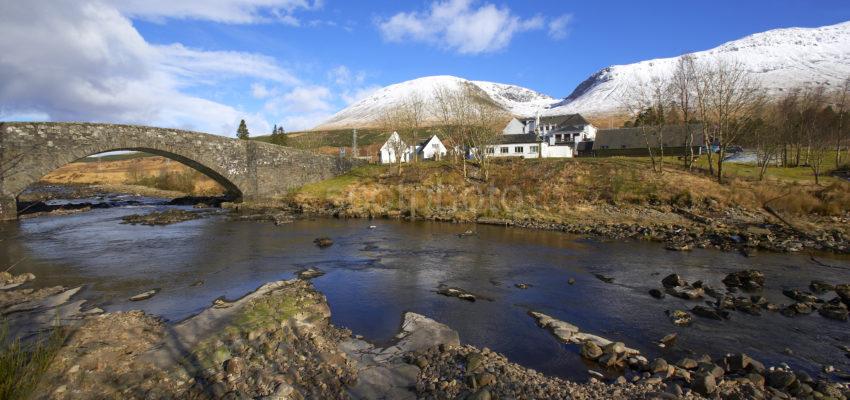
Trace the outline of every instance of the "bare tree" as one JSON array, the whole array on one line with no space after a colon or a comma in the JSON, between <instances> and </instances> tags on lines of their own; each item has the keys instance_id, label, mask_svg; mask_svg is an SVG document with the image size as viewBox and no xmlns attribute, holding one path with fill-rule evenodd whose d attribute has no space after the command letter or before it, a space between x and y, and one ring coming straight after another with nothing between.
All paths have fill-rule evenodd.
<instances>
[{"instance_id":1,"label":"bare tree","mask_svg":"<svg viewBox=\"0 0 850 400\"><path fill-rule=\"evenodd\" d=\"M718 182L723 182L723 166L728 148L745 134L752 125L753 119L757 117L764 100L763 92L758 84L740 63L719 59L707 67L707 80L708 84L705 101L705 118L702 123L712 126L708 131L710 144L717 146L716 174Z\"/></svg>"},{"instance_id":2,"label":"bare tree","mask_svg":"<svg viewBox=\"0 0 850 400\"><path fill-rule=\"evenodd\" d=\"M408 137L411 137L413 147L418 143L418 133L422 128L425 122L427 115L426 104L422 97L417 94L411 94L403 100L401 108L402 118L404 126L400 128L409 132ZM412 159L413 163L418 160L418 153L414 147Z\"/></svg>"},{"instance_id":3,"label":"bare tree","mask_svg":"<svg viewBox=\"0 0 850 400\"><path fill-rule=\"evenodd\" d=\"M663 173L664 141L667 113L670 107L669 88L667 81L659 77L653 77L650 82L641 83L633 87L621 100L632 120L631 125L639 130L644 140L648 154L650 158L653 172Z\"/></svg>"},{"instance_id":4,"label":"bare tree","mask_svg":"<svg viewBox=\"0 0 850 400\"><path fill-rule=\"evenodd\" d=\"M461 164L464 178L468 176L466 152L467 148L469 131L472 119L472 108L466 98L464 89L460 91L445 87L437 87L434 94L434 102L430 113L439 124L438 130L444 134L443 141L448 147L455 161Z\"/></svg>"},{"instance_id":5,"label":"bare tree","mask_svg":"<svg viewBox=\"0 0 850 400\"><path fill-rule=\"evenodd\" d=\"M850 104L850 77L848 77L837 91L835 97L836 112L838 113L838 118L835 137L835 163L836 167L840 166L842 161L842 145L848 145L848 156L850 156L850 130L848 130L847 115Z\"/></svg>"},{"instance_id":6,"label":"bare tree","mask_svg":"<svg viewBox=\"0 0 850 400\"><path fill-rule=\"evenodd\" d=\"M476 88L465 84L463 91L463 96L468 107L469 124L465 127L466 131L465 137L467 147L476 150L472 153L478 164L484 181L489 180L489 174L487 149L498 143L503 128L511 116L497 105L487 96Z\"/></svg>"},{"instance_id":7,"label":"bare tree","mask_svg":"<svg viewBox=\"0 0 850 400\"><path fill-rule=\"evenodd\" d=\"M686 168L691 169L694 158L693 146L694 136L691 125L694 115L695 101L695 95L697 83L696 74L696 67L694 59L691 54L681 56L678 61L670 82L670 90L673 103L680 116L681 131L684 136L687 152L684 158L684 163Z\"/></svg>"},{"instance_id":8,"label":"bare tree","mask_svg":"<svg viewBox=\"0 0 850 400\"><path fill-rule=\"evenodd\" d=\"M756 163L759 170L759 180L763 180L768 166L775 161L783 147L783 143L781 139L782 133L781 127L785 124L785 115L780 111L782 110L781 103L777 103L765 108L761 110L759 117L753 119L748 129L751 132L742 139L741 144L751 147L756 152Z\"/></svg>"},{"instance_id":9,"label":"bare tree","mask_svg":"<svg viewBox=\"0 0 850 400\"><path fill-rule=\"evenodd\" d=\"M390 134L386 143L397 168L397 174L401 176L402 170L402 164L405 160L405 156L410 146L405 142L403 134L406 130L402 128L407 125L406 113L402 105L391 108L379 117L379 124L383 130Z\"/></svg>"}]
</instances>

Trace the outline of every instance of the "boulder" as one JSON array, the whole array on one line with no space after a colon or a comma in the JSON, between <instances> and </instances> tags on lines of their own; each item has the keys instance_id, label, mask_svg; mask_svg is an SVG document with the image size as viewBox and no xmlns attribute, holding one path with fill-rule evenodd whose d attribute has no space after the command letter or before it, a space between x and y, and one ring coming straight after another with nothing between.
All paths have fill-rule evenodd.
<instances>
[{"instance_id":1,"label":"boulder","mask_svg":"<svg viewBox=\"0 0 850 400\"><path fill-rule=\"evenodd\" d=\"M729 355L725 357L724 361L726 365L726 370L732 372L742 372L746 371L754 360L746 354L742 353L737 354Z\"/></svg>"},{"instance_id":2,"label":"boulder","mask_svg":"<svg viewBox=\"0 0 850 400\"><path fill-rule=\"evenodd\" d=\"M518 283L514 286L520 289L527 289L532 286L531 285L526 283Z\"/></svg>"},{"instance_id":3,"label":"boulder","mask_svg":"<svg viewBox=\"0 0 850 400\"><path fill-rule=\"evenodd\" d=\"M302 280L308 280L322 276L326 273L318 268L311 267L306 269L302 270L297 273L298 278Z\"/></svg>"},{"instance_id":4,"label":"boulder","mask_svg":"<svg viewBox=\"0 0 850 400\"><path fill-rule=\"evenodd\" d=\"M677 274L671 274L664 278L661 282L665 287L670 288L682 286L686 286L688 283Z\"/></svg>"},{"instance_id":5,"label":"boulder","mask_svg":"<svg viewBox=\"0 0 850 400\"><path fill-rule=\"evenodd\" d=\"M614 279L615 278L604 276L606 275L598 274L594 274L595 277L600 280L606 283L613 283Z\"/></svg>"},{"instance_id":6,"label":"boulder","mask_svg":"<svg viewBox=\"0 0 850 400\"><path fill-rule=\"evenodd\" d=\"M778 369L776 370L770 371L767 375L766 381L769 386L776 389L782 390L790 386L796 382L796 375L791 372Z\"/></svg>"},{"instance_id":7,"label":"boulder","mask_svg":"<svg viewBox=\"0 0 850 400\"><path fill-rule=\"evenodd\" d=\"M669 365L665 359L661 358L656 358L649 364L650 372L655 373L662 373L666 374L669 370Z\"/></svg>"},{"instance_id":8,"label":"boulder","mask_svg":"<svg viewBox=\"0 0 850 400\"><path fill-rule=\"evenodd\" d=\"M843 304L838 305L829 303L820 308L818 311L820 315L827 318L842 321L848 321L848 311L847 307Z\"/></svg>"},{"instance_id":9,"label":"boulder","mask_svg":"<svg viewBox=\"0 0 850 400\"><path fill-rule=\"evenodd\" d=\"M677 338L677 333L671 333L667 335L665 335L661 340L660 338L660 343L666 345L664 346L669 346L675 342Z\"/></svg>"},{"instance_id":10,"label":"boulder","mask_svg":"<svg viewBox=\"0 0 850 400\"><path fill-rule=\"evenodd\" d=\"M725 374L725 370L721 367L716 364L709 362L701 362L698 367L697 372L701 374L709 374L713 375L717 379L722 378Z\"/></svg>"},{"instance_id":11,"label":"boulder","mask_svg":"<svg viewBox=\"0 0 850 400\"><path fill-rule=\"evenodd\" d=\"M669 319L670 318L674 325L679 326L688 326L692 323L693 319L692 315L686 311L680 310L667 311Z\"/></svg>"},{"instance_id":12,"label":"boulder","mask_svg":"<svg viewBox=\"0 0 850 400\"><path fill-rule=\"evenodd\" d=\"M738 271L728 274L722 281L727 287L742 288L742 289L751 291L763 288L765 282L765 278L763 273L757 270L751 270Z\"/></svg>"},{"instance_id":13,"label":"boulder","mask_svg":"<svg viewBox=\"0 0 850 400\"><path fill-rule=\"evenodd\" d=\"M717 388L715 376L711 374L697 374L693 379L691 384L691 388L696 392L702 395L706 396L710 395L715 392Z\"/></svg>"},{"instance_id":14,"label":"boulder","mask_svg":"<svg viewBox=\"0 0 850 400\"><path fill-rule=\"evenodd\" d=\"M583 358L591 360L595 360L599 358L604 354L602 348L592 341L589 340L582 343L580 353Z\"/></svg>"},{"instance_id":15,"label":"boulder","mask_svg":"<svg viewBox=\"0 0 850 400\"><path fill-rule=\"evenodd\" d=\"M459 288L449 287L439 287L437 293L448 297L456 297L456 298L472 302L476 302L476 296L464 290Z\"/></svg>"},{"instance_id":16,"label":"boulder","mask_svg":"<svg viewBox=\"0 0 850 400\"><path fill-rule=\"evenodd\" d=\"M701 288L695 288L688 286L678 286L676 287L668 288L667 292L673 296L684 299L689 300L697 300L702 298L704 294L704 290Z\"/></svg>"},{"instance_id":17,"label":"boulder","mask_svg":"<svg viewBox=\"0 0 850 400\"><path fill-rule=\"evenodd\" d=\"M825 282L817 280L811 280L809 287L812 292L818 294L823 294L830 291L834 290L834 286Z\"/></svg>"},{"instance_id":18,"label":"boulder","mask_svg":"<svg viewBox=\"0 0 850 400\"><path fill-rule=\"evenodd\" d=\"M665 295L661 290L657 289L651 289L650 291L649 289L649 294L653 297L657 299L661 299L665 297Z\"/></svg>"},{"instance_id":19,"label":"boulder","mask_svg":"<svg viewBox=\"0 0 850 400\"><path fill-rule=\"evenodd\" d=\"M696 360L689 358L682 358L677 364L677 366L683 369L688 370L692 370L697 368L698 364Z\"/></svg>"},{"instance_id":20,"label":"boulder","mask_svg":"<svg viewBox=\"0 0 850 400\"><path fill-rule=\"evenodd\" d=\"M839 285L836 285L834 288L835 293L838 295L845 304L850 305L850 284L843 284Z\"/></svg>"},{"instance_id":21,"label":"boulder","mask_svg":"<svg viewBox=\"0 0 850 400\"><path fill-rule=\"evenodd\" d=\"M716 320L722 320L728 318L728 312L718 309L698 305L691 309L691 312L696 315L701 317L708 318Z\"/></svg>"},{"instance_id":22,"label":"boulder","mask_svg":"<svg viewBox=\"0 0 850 400\"><path fill-rule=\"evenodd\" d=\"M815 303L821 301L819 298L810 293L801 291L796 289L785 289L781 292L786 296L798 302L807 303Z\"/></svg>"},{"instance_id":23,"label":"boulder","mask_svg":"<svg viewBox=\"0 0 850 400\"><path fill-rule=\"evenodd\" d=\"M160 290L159 288L156 288L133 296L128 299L131 301L141 301L149 299L155 296Z\"/></svg>"},{"instance_id":24,"label":"boulder","mask_svg":"<svg viewBox=\"0 0 850 400\"><path fill-rule=\"evenodd\" d=\"M313 240L314 244L321 248L326 248L331 246L334 244L333 240L327 237L320 237Z\"/></svg>"}]
</instances>

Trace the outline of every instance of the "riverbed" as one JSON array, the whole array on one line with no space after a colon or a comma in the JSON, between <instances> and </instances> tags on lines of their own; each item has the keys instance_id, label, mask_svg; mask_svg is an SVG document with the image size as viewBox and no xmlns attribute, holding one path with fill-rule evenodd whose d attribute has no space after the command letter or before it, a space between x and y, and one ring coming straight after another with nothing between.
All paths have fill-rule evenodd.
<instances>
[{"instance_id":1,"label":"riverbed","mask_svg":"<svg viewBox=\"0 0 850 400\"><path fill-rule=\"evenodd\" d=\"M222 214L166 226L122 225L123 216L182 207L168 206L153 198L121 198L125 205L69 215L41 217L0 224L0 265L15 265L13 272L32 272L38 277L31 286L84 286L76 296L108 311L142 309L176 323L202 310L217 298L237 299L266 282L292 278L297 271L313 266L327 273L312 282L329 300L334 325L345 327L375 343L387 343L398 330L405 310L428 316L458 331L462 342L504 353L513 362L556 376L585 381L588 367L579 355L577 346L561 344L526 314L533 309L579 326L584 331L621 341L650 357L659 356L674 360L689 353L718 356L728 352L745 352L771 366L782 362L816 374L824 364L850 371L850 360L836 346L850 344L848 323L824 318L817 314L790 318L768 311L757 317L733 311L730 320L718 321L696 317L692 327L676 327L665 314L665 310L688 309L702 302L667 297L658 301L647 293L667 274L676 272L689 281L701 280L712 287L722 287L721 279L729 272L754 268L763 271L768 281L762 294L772 302L786 305L792 301L781 294L783 288L805 289L813 278L836 284L850 282L850 258L818 255L818 264L807 255L760 253L753 257L710 250L675 252L653 242L592 240L562 233L498 227L390 220L299 219L280 226L268 222L232 221ZM436 294L439 285L459 287L475 294L478 301L470 302ZM130 303L130 296L155 288L161 289L153 299ZM660 349L658 339L672 332L679 333L676 345ZM335 241L329 248L318 248L312 241L323 235ZM614 278L612 283L602 282L595 274ZM515 287L519 283L531 285L526 290ZM458 236L469 229L474 235Z\"/></svg>"}]
</instances>

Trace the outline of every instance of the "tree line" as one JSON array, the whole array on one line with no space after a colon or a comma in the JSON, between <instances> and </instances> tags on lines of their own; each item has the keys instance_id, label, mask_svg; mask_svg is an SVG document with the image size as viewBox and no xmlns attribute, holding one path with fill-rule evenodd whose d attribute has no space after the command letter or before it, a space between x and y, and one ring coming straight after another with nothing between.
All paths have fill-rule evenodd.
<instances>
[{"instance_id":1,"label":"tree line","mask_svg":"<svg viewBox=\"0 0 850 400\"><path fill-rule=\"evenodd\" d=\"M707 158L708 172L722 183L724 163L732 146L743 146L754 151L759 169L759 179L763 179L768 165L788 167L809 166L818 184L827 158L832 156L837 167L850 155L850 131L848 127L850 92L850 77L838 87L811 85L786 90L778 96L769 97L765 88L740 62L718 59L699 62L691 54L680 57L672 74L667 77L654 77L649 81L636 85L622 96L621 102L630 119L624 126L637 128L644 139L653 171L663 173L665 135L676 133L685 144L686 154L682 158L686 168L692 168L695 160L694 148L702 147ZM701 137L701 143L694 143L696 136Z\"/></svg>"}]
</instances>

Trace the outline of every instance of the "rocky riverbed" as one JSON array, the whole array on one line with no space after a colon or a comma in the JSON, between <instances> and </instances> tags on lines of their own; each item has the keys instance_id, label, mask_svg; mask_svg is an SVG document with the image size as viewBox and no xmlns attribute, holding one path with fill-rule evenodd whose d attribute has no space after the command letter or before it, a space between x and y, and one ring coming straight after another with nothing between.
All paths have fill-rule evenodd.
<instances>
[{"instance_id":1,"label":"rocky riverbed","mask_svg":"<svg viewBox=\"0 0 850 400\"><path fill-rule=\"evenodd\" d=\"M347 330L331 324L327 301L306 278L272 282L237 300L219 300L201 313L175 324L140 311L105 313L98 309L84 310L84 300L72 299L76 291L63 288L21 289L11 285L33 281L31 274L4 274L0 277L6 289L0 290L0 311L17 326L49 326L48 320L37 316L52 315L70 332L39 383L33 398L68 399L124 398L167 399L176 398L215 399L261 398L266 399L358 398L427 399L563 398L582 399L690 399L713 398L734 399L849 398L850 386L792 371L787 365L767 366L744 354L729 354L716 360L704 355L674 361L644 358L639 350L583 331L571 324L534 311L530 313L540 326L565 342L576 344L589 364L590 381L581 383L548 376L523 367L486 348L463 345L457 331L418 313L405 313L400 331L392 342L378 347ZM758 283L758 275L740 274L728 279L734 284ZM673 277L667 277L667 286L688 284Z\"/></svg>"},{"instance_id":2,"label":"rocky riverbed","mask_svg":"<svg viewBox=\"0 0 850 400\"><path fill-rule=\"evenodd\" d=\"M850 253L850 215L823 217L814 216L798 223L770 208L763 210L749 210L738 207L723 207L710 203L683 207L660 204L618 206L606 204L595 204L586 215L559 221L530 217L497 218L491 217L459 218L457 213L447 209L445 213L416 214L383 208L375 204L375 209L361 210L346 204L325 204L321 206L293 201L288 203L246 204L231 207L242 213L259 219L258 214L278 215L282 212L309 215L331 216L341 218L398 218L453 222L474 222L483 224L559 231L605 239L640 239L664 243L669 250L684 251L695 249L717 249L725 251L738 251L750 256L759 251L781 252L822 251L838 253Z\"/></svg>"}]
</instances>

